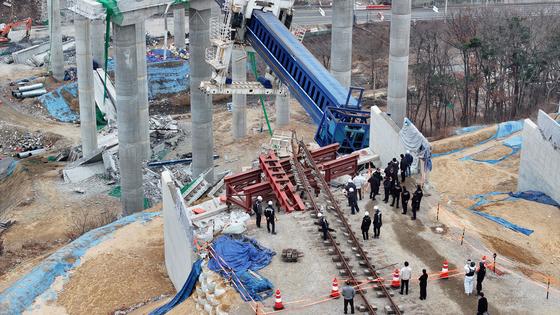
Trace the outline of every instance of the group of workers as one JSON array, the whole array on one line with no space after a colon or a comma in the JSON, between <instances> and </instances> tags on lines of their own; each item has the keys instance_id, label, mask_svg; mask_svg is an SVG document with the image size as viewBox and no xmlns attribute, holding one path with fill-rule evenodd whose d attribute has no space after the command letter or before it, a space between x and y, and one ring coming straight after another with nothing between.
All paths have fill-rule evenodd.
<instances>
[{"instance_id":1,"label":"group of workers","mask_svg":"<svg viewBox=\"0 0 560 315\"><path fill-rule=\"evenodd\" d=\"M484 262L480 262L479 268L475 268L475 263L469 259L465 267L465 291L469 296L472 292L472 279L476 272L477 278L477 283L476 287L478 296L477 315L488 315L488 302L482 291L482 282L485 276L486 270ZM351 314L354 314L354 304L353 300L356 292L352 282L348 280L341 289L342 295L344 299L344 314L347 314L348 306L350 307ZM412 269L408 261L404 261L404 265L400 270L399 274L400 286L400 294L408 295L410 278L412 278ZM419 300L426 300L427 296L427 291L428 275L426 269L422 269L422 273L418 280L420 289ZM466 277L470 277L469 281Z\"/></svg>"},{"instance_id":2,"label":"group of workers","mask_svg":"<svg viewBox=\"0 0 560 315\"><path fill-rule=\"evenodd\" d=\"M273 201L269 201L264 211L264 215L266 219L268 233L276 234L275 227L276 216L275 214L276 212L273 206ZM263 200L262 196L258 196L253 206L253 211L256 217L256 224L257 228L261 228L261 220L263 213L262 204Z\"/></svg>"}]
</instances>

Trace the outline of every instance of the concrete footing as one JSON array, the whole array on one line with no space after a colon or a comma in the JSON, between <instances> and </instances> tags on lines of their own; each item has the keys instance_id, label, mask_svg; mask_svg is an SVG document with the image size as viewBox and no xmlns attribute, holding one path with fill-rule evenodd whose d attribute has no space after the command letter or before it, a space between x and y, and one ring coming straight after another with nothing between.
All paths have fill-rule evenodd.
<instances>
[{"instance_id":1,"label":"concrete footing","mask_svg":"<svg viewBox=\"0 0 560 315\"><path fill-rule=\"evenodd\" d=\"M121 26L114 24L116 68L115 74L116 82L117 119L119 147L119 166L120 166L123 214L126 215L143 210L142 168L141 163L142 157L141 138L139 129L140 119L138 104L138 75L136 33L136 25Z\"/></svg>"},{"instance_id":2,"label":"concrete footing","mask_svg":"<svg viewBox=\"0 0 560 315\"><path fill-rule=\"evenodd\" d=\"M213 165L213 141L212 118L212 100L210 96L202 92L199 88L201 81L205 81L209 80L211 73L210 67L205 61L205 48L210 46L209 37L209 21L211 13L211 9L199 10L189 9L190 53L191 77L190 82L192 121L192 147L193 161L192 165L193 173L195 177L210 169L206 176L207 181L213 182L214 178Z\"/></svg>"},{"instance_id":3,"label":"concrete footing","mask_svg":"<svg viewBox=\"0 0 560 315\"><path fill-rule=\"evenodd\" d=\"M75 30L76 50L76 58L78 77L78 89L80 116L80 131L83 156L89 155L97 149L96 109L95 104L93 86L92 55L92 45L90 41L90 20L79 16L74 19Z\"/></svg>"},{"instance_id":4,"label":"concrete footing","mask_svg":"<svg viewBox=\"0 0 560 315\"><path fill-rule=\"evenodd\" d=\"M402 127L404 119L406 115L407 95L408 64L409 58L410 29L411 11L411 0L403 0L392 3L390 33L390 48L389 67L387 100L388 108L387 112L398 126Z\"/></svg>"}]
</instances>

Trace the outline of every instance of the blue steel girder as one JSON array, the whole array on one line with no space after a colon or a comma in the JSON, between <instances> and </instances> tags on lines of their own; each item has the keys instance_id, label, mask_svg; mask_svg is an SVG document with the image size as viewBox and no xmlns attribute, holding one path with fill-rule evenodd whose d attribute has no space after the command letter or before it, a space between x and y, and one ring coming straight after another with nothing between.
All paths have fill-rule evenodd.
<instances>
[{"instance_id":1,"label":"blue steel girder","mask_svg":"<svg viewBox=\"0 0 560 315\"><path fill-rule=\"evenodd\" d=\"M315 135L315 139L320 146L324 146L336 142L340 144L338 152L345 153L350 153L368 146L369 144L369 123L370 113L366 111L357 110L345 108L328 107Z\"/></svg>"},{"instance_id":2,"label":"blue steel girder","mask_svg":"<svg viewBox=\"0 0 560 315\"><path fill-rule=\"evenodd\" d=\"M350 96L348 89L344 88L289 31L276 16L271 13L259 11L254 11L247 28L246 37L248 41L280 79L289 88L291 93L300 103L312 118L315 124L320 124L325 108L331 106L339 107L348 106L354 108L359 108L358 100Z\"/></svg>"}]
</instances>

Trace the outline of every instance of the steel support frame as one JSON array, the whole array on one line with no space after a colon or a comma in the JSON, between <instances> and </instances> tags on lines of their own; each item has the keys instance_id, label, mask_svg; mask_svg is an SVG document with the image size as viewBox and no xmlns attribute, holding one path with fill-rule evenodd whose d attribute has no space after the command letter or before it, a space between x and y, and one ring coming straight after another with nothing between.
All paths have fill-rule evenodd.
<instances>
[{"instance_id":1,"label":"steel support frame","mask_svg":"<svg viewBox=\"0 0 560 315\"><path fill-rule=\"evenodd\" d=\"M273 151L271 151L267 154L261 154L259 157L259 164L270 184L276 196L278 201L285 211L289 213L297 210L301 211L305 210L304 204L300 197L296 194L296 190L281 164L279 159Z\"/></svg>"}]
</instances>

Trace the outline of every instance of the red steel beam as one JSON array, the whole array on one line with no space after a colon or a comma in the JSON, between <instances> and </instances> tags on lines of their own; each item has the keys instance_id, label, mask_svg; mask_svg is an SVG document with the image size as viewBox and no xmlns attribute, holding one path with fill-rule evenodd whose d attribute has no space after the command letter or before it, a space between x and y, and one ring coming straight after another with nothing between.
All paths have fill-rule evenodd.
<instances>
[{"instance_id":1,"label":"red steel beam","mask_svg":"<svg viewBox=\"0 0 560 315\"><path fill-rule=\"evenodd\" d=\"M297 210L303 211L305 207L300 197L296 194L295 189L276 155L272 150L266 155L263 154L259 156L259 160L260 166L269 182L280 204L288 213Z\"/></svg>"}]
</instances>

